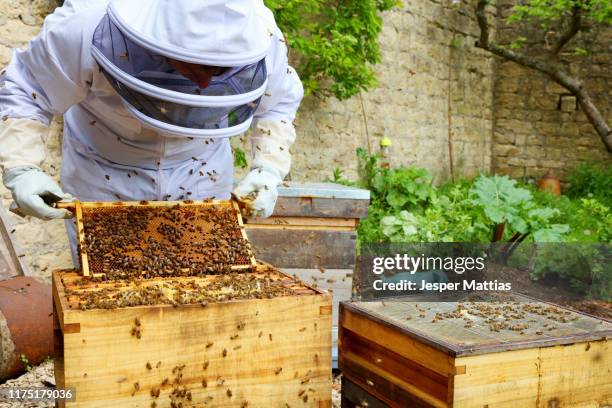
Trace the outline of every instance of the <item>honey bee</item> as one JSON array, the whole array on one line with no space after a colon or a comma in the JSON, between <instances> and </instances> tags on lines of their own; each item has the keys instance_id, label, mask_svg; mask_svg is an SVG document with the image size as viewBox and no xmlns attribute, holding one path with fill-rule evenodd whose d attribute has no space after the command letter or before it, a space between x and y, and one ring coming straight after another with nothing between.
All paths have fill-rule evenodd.
<instances>
[{"instance_id":1,"label":"honey bee","mask_svg":"<svg viewBox=\"0 0 612 408\"><path fill-rule=\"evenodd\" d=\"M132 398L140 388L140 384L137 382L136 381L133 385L133 389L131 394Z\"/></svg>"}]
</instances>

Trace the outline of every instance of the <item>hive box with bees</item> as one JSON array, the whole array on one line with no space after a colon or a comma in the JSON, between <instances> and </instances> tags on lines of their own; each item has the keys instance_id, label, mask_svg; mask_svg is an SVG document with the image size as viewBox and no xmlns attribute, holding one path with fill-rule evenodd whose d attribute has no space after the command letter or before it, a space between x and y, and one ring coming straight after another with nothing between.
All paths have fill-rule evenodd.
<instances>
[{"instance_id":1,"label":"hive box with bees","mask_svg":"<svg viewBox=\"0 0 612 408\"><path fill-rule=\"evenodd\" d=\"M75 203L82 271L56 271L53 275L56 344L55 365L57 387L74 388L76 399L64 402L66 407L241 407L296 406L329 407L331 395L331 296L309 286L269 265L256 262L244 233L241 217L235 203L223 201L188 201L184 202Z\"/></svg>"},{"instance_id":2,"label":"hive box with bees","mask_svg":"<svg viewBox=\"0 0 612 408\"><path fill-rule=\"evenodd\" d=\"M516 294L505 294L497 298L480 299L469 296L459 301L440 302L440 297L425 295L375 301L342 302L340 310L340 367L343 371L342 406L471 408L494 407L533 407L537 408L570 407L603 407L612 405L612 385L611 379L612 355L612 322Z\"/></svg>"}]
</instances>

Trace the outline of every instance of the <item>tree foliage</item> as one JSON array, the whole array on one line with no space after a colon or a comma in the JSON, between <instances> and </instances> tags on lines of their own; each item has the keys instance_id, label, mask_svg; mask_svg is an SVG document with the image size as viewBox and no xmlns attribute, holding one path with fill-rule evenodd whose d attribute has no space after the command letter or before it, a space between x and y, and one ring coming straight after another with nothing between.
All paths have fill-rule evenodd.
<instances>
[{"instance_id":1,"label":"tree foliage","mask_svg":"<svg viewBox=\"0 0 612 408\"><path fill-rule=\"evenodd\" d=\"M532 32L522 33L509 45L497 43L491 37L491 27L487 11L490 0L467 0L474 3L475 16L480 29L480 34L476 46L497 56L545 74L552 80L565 88L573 95L609 152L612 152L612 129L589 93L581 78L572 73L571 64L576 62L562 57L566 50L578 33L589 30L596 26L612 24L612 2L608 0L519 0L508 19L509 23L523 23L520 28L535 29L539 34L534 36ZM575 45L572 54L578 56L589 55L589 50Z\"/></svg>"},{"instance_id":2,"label":"tree foliage","mask_svg":"<svg viewBox=\"0 0 612 408\"><path fill-rule=\"evenodd\" d=\"M509 22L525 20L531 20L537 22L541 27L546 28L556 27L563 23L564 19L571 17L573 13L577 8L581 10L584 18L591 19L595 22L601 24L612 24L612 2L609 0L531 0L525 3L517 5L513 8L513 13L509 18Z\"/></svg>"},{"instance_id":3,"label":"tree foliage","mask_svg":"<svg viewBox=\"0 0 612 408\"><path fill-rule=\"evenodd\" d=\"M325 1L321 0L265 0L265 4L274 12L277 23L285 35L291 53L295 53L296 67L307 93L316 93L323 96L334 96L339 99L346 99L360 92L376 86L376 77L372 65L380 62L380 52L377 40L382 27L380 12L387 10L398 4L396 0Z\"/></svg>"}]
</instances>

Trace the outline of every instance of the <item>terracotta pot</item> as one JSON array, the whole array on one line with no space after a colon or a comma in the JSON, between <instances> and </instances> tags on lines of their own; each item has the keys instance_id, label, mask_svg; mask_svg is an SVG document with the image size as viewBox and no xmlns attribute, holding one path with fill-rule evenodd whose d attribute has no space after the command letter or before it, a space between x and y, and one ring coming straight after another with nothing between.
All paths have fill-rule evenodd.
<instances>
[{"instance_id":1,"label":"terracotta pot","mask_svg":"<svg viewBox=\"0 0 612 408\"><path fill-rule=\"evenodd\" d=\"M538 182L538 187L540 191L547 191L557 196L561 196L561 189L560 182L552 170L548 170L548 171Z\"/></svg>"},{"instance_id":2,"label":"terracotta pot","mask_svg":"<svg viewBox=\"0 0 612 408\"><path fill-rule=\"evenodd\" d=\"M53 330L51 289L49 285L45 285L30 277L15 277L0 282L0 382L16 377L25 371L25 364L21 360L21 355L24 355L32 366L38 365L47 357L53 355Z\"/></svg>"}]
</instances>

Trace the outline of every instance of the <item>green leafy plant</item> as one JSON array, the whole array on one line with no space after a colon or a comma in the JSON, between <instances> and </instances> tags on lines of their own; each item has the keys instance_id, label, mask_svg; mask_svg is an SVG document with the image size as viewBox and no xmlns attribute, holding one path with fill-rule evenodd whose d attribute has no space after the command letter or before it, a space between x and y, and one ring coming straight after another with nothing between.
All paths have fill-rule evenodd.
<instances>
[{"instance_id":1,"label":"green leafy plant","mask_svg":"<svg viewBox=\"0 0 612 408\"><path fill-rule=\"evenodd\" d=\"M358 184L344 177L344 171L339 168L335 168L334 170L331 178L328 177L324 179L324 182L330 182L348 186L355 186Z\"/></svg>"},{"instance_id":2,"label":"green leafy plant","mask_svg":"<svg viewBox=\"0 0 612 408\"><path fill-rule=\"evenodd\" d=\"M480 176L475 182L470 192L473 196L472 203L483 208L484 213L491 222L495 224L495 233L493 237L493 241L501 240L505 234L511 234L509 241L520 243L531 233L535 242L558 242L569 229L567 225L550 223L555 215L559 215L559 210L547 207L539 207L533 200L533 196L528 189L517 186L517 182L505 176ZM515 246L509 246L509 250Z\"/></svg>"},{"instance_id":3,"label":"green leafy plant","mask_svg":"<svg viewBox=\"0 0 612 408\"><path fill-rule=\"evenodd\" d=\"M234 149L233 147L234 165L235 167L246 168L248 167L248 163L245 152L240 148L239 147L235 147Z\"/></svg>"},{"instance_id":4,"label":"green leafy plant","mask_svg":"<svg viewBox=\"0 0 612 408\"><path fill-rule=\"evenodd\" d=\"M393 0L332 1L314 0L265 0L265 4L274 12L277 23L285 35L289 47L297 62L296 68L301 78L307 93L314 92L323 96L332 95L341 100L346 99L364 90L372 88L377 83L372 65L380 62L380 52L377 40L382 27L380 12L390 9L395 6L401 6L400 2Z\"/></svg>"},{"instance_id":5,"label":"green leafy plant","mask_svg":"<svg viewBox=\"0 0 612 408\"><path fill-rule=\"evenodd\" d=\"M25 354L21 354L19 358L25 370L28 372L32 371L33 367Z\"/></svg>"},{"instance_id":6,"label":"green leafy plant","mask_svg":"<svg viewBox=\"0 0 612 408\"><path fill-rule=\"evenodd\" d=\"M587 162L581 164L569 173L569 177L570 185L567 191L567 196L575 198L595 198L603 204L612 208L612 166L604 163L593 163Z\"/></svg>"},{"instance_id":7,"label":"green leafy plant","mask_svg":"<svg viewBox=\"0 0 612 408\"><path fill-rule=\"evenodd\" d=\"M597 198L582 198L572 199L567 196L557 197L547 192L533 191L534 199L538 203L558 210L557 214L553 216L552 222L557 223L564 223L568 225L568 232L565 238L565 242L583 242L587 243L608 242L612 242L612 208L602 203Z\"/></svg>"},{"instance_id":8,"label":"green leafy plant","mask_svg":"<svg viewBox=\"0 0 612 408\"><path fill-rule=\"evenodd\" d=\"M521 207L531 199L531 194L528 190L516 187L516 181L503 176L497 176L487 177L481 176L476 181L470 192L474 196L472 200L474 204L482 207L486 216L495 224L502 224L507 223L515 230L522 233L526 232L527 228L525 221L521 216Z\"/></svg>"},{"instance_id":9,"label":"green leafy plant","mask_svg":"<svg viewBox=\"0 0 612 408\"><path fill-rule=\"evenodd\" d=\"M358 149L357 153L360 160L360 168L361 184L372 192L376 200L384 207L390 208L395 211L408 210L433 199L436 194L432 185L432 178L426 169L414 167L400 167L396 169L378 167L379 155L369 155L362 149Z\"/></svg>"},{"instance_id":10,"label":"green leafy plant","mask_svg":"<svg viewBox=\"0 0 612 408\"><path fill-rule=\"evenodd\" d=\"M604 252L610 250L609 246L602 251L588 245L565 246L561 248L553 243L608 243L612 241L612 209L595 198L571 198L567 196L558 197L546 192L539 191L532 185L519 183L504 176L480 176L472 180L460 180L435 187L431 182L432 178L426 170L413 168L382 169L378 164L379 157L358 149L360 180L354 183L371 191L371 201L367 218L361 221L358 231L358 247L365 243L387 242L398 243L447 242L481 243L490 248L489 253L499 260L512 266L523 268L527 265L533 280L556 276L569 282L576 290L601 299L609 299L612 292L612 272L609 266L611 255ZM412 194L413 199L389 200L390 194ZM342 171L335 168L333 179L344 180ZM414 191L426 191L426 194L414 194ZM495 245L489 243L496 240L503 242Z\"/></svg>"}]
</instances>

